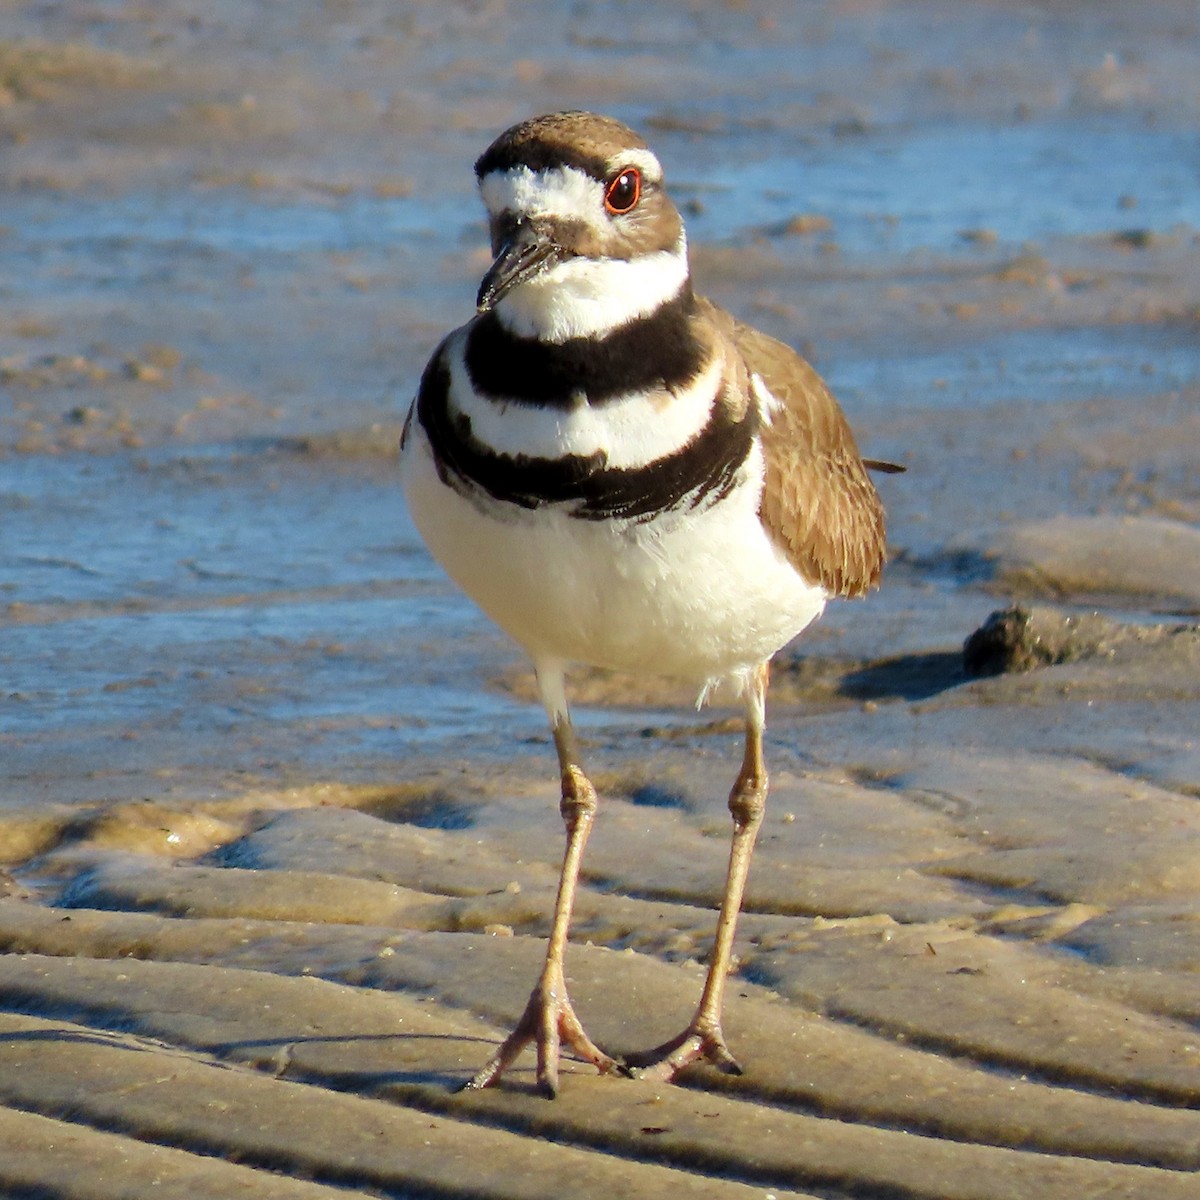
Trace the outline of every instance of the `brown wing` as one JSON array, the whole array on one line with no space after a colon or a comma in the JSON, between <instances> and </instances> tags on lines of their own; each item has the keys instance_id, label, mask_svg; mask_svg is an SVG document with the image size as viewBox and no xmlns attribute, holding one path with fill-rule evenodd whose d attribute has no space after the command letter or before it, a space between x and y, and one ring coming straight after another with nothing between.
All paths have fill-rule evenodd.
<instances>
[{"instance_id":1,"label":"brown wing","mask_svg":"<svg viewBox=\"0 0 1200 1200\"><path fill-rule=\"evenodd\" d=\"M750 373L757 375L778 403L763 429L765 484L760 509L762 519L799 571L837 596L860 596L878 584L885 555L885 520L883 506L869 477L845 415L814 369L790 347L739 322L715 306L704 301L713 318L739 350Z\"/></svg>"}]
</instances>

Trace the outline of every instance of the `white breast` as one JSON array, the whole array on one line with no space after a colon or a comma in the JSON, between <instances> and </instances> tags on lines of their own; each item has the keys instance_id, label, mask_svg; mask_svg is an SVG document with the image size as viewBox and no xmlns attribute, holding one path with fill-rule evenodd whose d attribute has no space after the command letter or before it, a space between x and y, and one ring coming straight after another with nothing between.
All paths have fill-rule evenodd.
<instances>
[{"instance_id":1,"label":"white breast","mask_svg":"<svg viewBox=\"0 0 1200 1200\"><path fill-rule=\"evenodd\" d=\"M403 483L411 514L427 546L457 584L538 663L575 662L628 671L676 676L704 685L744 673L771 656L822 612L827 593L803 579L763 528L758 513L762 464L757 450L744 465L737 486L728 496L698 511L682 508L644 522L578 519L553 504L532 511L463 496L440 482L426 436L414 421L403 462Z\"/></svg>"}]
</instances>

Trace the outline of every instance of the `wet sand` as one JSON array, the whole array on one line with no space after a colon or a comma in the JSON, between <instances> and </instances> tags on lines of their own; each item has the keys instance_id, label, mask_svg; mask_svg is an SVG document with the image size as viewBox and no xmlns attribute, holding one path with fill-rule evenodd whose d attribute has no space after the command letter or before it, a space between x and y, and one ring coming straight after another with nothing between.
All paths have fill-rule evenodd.
<instances>
[{"instance_id":1,"label":"wet sand","mask_svg":"<svg viewBox=\"0 0 1200 1200\"><path fill-rule=\"evenodd\" d=\"M1200 1197L1200 197L1196 177L1195 5L819 4L210 4L167 3L8 9L0 17L0 1193L35 1196L783 1196L989 1200ZM768 719L772 796L750 883L726 1025L747 1074L734 1080L698 1067L677 1087L601 1077L569 1060L554 1105L534 1096L530 1060L488 1093L454 1094L520 1013L543 946L561 849L552 749L519 656L446 582L421 549L398 496L393 447L419 368L440 335L466 315L487 254L469 164L498 128L532 112L568 106L608 110L646 130L678 185L702 287L740 315L805 349L841 396L866 452L909 467L883 481L892 553L882 591L838 606L777 661ZM588 1030L614 1052L640 1050L678 1031L698 996L727 850L726 791L740 752L728 709L695 710L678 684L579 672L573 695L603 805L588 854L567 973Z\"/></svg>"}]
</instances>

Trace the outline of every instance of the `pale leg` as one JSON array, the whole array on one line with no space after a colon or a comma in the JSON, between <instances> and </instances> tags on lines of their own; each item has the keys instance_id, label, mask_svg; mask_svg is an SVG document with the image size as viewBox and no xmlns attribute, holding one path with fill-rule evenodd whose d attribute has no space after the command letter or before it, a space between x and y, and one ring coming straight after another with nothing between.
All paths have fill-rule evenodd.
<instances>
[{"instance_id":1,"label":"pale leg","mask_svg":"<svg viewBox=\"0 0 1200 1200\"><path fill-rule=\"evenodd\" d=\"M742 1070L725 1043L721 1025L724 990L731 963L733 943L755 841L764 813L768 784L763 755L763 739L768 666L764 663L757 669L747 687L745 748L742 765L728 801L734 825L726 884L718 920L709 970L695 1015L687 1028L680 1035L649 1051L627 1056L624 1064L639 1076L668 1080L690 1063L704 1059L730 1074L740 1074Z\"/></svg>"},{"instance_id":2,"label":"pale leg","mask_svg":"<svg viewBox=\"0 0 1200 1200\"><path fill-rule=\"evenodd\" d=\"M534 1043L537 1053L537 1081L539 1090L552 1099L558 1092L558 1057L563 1044L604 1073L619 1067L616 1061L596 1046L583 1029L568 996L563 969L574 897L583 852L597 808L596 792L581 768L575 738L563 696L561 670L545 667L538 669L538 681L550 718L562 777L561 811L566 828L567 839L545 964L520 1021L485 1067L466 1084L464 1089L480 1089L494 1084L528 1044Z\"/></svg>"}]
</instances>

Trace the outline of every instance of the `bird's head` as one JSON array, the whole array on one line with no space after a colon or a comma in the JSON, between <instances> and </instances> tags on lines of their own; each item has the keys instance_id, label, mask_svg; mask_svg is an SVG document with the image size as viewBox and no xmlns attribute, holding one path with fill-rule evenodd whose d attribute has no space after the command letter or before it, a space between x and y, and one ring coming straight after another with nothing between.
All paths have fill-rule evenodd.
<instances>
[{"instance_id":1,"label":"bird's head","mask_svg":"<svg viewBox=\"0 0 1200 1200\"><path fill-rule=\"evenodd\" d=\"M681 217L664 189L660 161L634 132L614 119L583 112L563 112L524 121L502 133L478 159L474 168L487 210L494 261L480 285L477 303L481 313L491 311L516 334L554 342L603 334L659 307L689 284L686 243Z\"/></svg>"}]
</instances>

